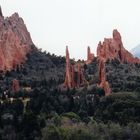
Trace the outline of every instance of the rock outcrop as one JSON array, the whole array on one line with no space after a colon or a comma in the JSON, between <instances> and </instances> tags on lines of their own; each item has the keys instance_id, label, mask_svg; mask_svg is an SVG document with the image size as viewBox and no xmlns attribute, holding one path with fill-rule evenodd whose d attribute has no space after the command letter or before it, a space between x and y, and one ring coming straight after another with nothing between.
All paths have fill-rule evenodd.
<instances>
[{"instance_id":1,"label":"rock outcrop","mask_svg":"<svg viewBox=\"0 0 140 140\"><path fill-rule=\"evenodd\" d=\"M98 69L99 67L99 78L100 84L99 82L99 87L102 87L104 90L106 95L108 95L111 91L109 84L106 78L106 73L105 62L108 60L112 60L116 59L122 63L136 64L136 63L140 64L140 59L139 59L135 57L129 52L124 48L121 37L120 33L115 29L114 31L113 29L113 38L105 38L102 44L100 41L97 48L97 49Z\"/></svg>"},{"instance_id":2,"label":"rock outcrop","mask_svg":"<svg viewBox=\"0 0 140 140\"><path fill-rule=\"evenodd\" d=\"M0 9L0 71L3 72L1 71L11 70L22 63L26 60L26 56L29 52L31 49L31 45L33 45L32 38L31 40L30 34L27 30L27 29L22 18L21 19L17 13L14 14L10 17L4 18L2 12L1 7Z\"/></svg>"},{"instance_id":3,"label":"rock outcrop","mask_svg":"<svg viewBox=\"0 0 140 140\"><path fill-rule=\"evenodd\" d=\"M68 47L66 47L66 67L65 78L64 87L69 88L73 88L77 87L77 88L81 86L84 82L84 79L83 68L82 68L80 63L72 64L70 63L70 59L69 54Z\"/></svg>"},{"instance_id":4,"label":"rock outcrop","mask_svg":"<svg viewBox=\"0 0 140 140\"><path fill-rule=\"evenodd\" d=\"M102 59L105 63L107 60L111 60L116 59L120 61L122 63L126 63L124 62L132 64L136 63L140 63L140 60L132 55L132 54L125 49L123 45L120 33L115 29L114 31L113 29L113 38L105 38L102 44L100 41L97 48L97 55L98 59Z\"/></svg>"},{"instance_id":5,"label":"rock outcrop","mask_svg":"<svg viewBox=\"0 0 140 140\"><path fill-rule=\"evenodd\" d=\"M15 78L12 82L12 91L14 92L18 92L20 89L19 81L16 79Z\"/></svg>"},{"instance_id":6,"label":"rock outcrop","mask_svg":"<svg viewBox=\"0 0 140 140\"><path fill-rule=\"evenodd\" d=\"M93 61L94 57L94 55L95 54L91 53L90 47L88 45L87 52L87 63L91 63L89 62Z\"/></svg>"}]
</instances>

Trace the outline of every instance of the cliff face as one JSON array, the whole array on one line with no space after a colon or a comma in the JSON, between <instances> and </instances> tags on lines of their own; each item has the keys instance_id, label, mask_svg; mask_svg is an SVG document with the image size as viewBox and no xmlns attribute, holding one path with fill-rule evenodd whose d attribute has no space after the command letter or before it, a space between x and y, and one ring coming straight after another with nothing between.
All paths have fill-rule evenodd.
<instances>
[{"instance_id":1,"label":"cliff face","mask_svg":"<svg viewBox=\"0 0 140 140\"><path fill-rule=\"evenodd\" d=\"M26 60L26 55L31 49L31 47L29 46L33 45L32 38L31 40L30 33L28 32L23 20L19 16L17 13L14 14L10 17L4 18L0 7L0 71L10 70L14 68L22 63Z\"/></svg>"},{"instance_id":2,"label":"cliff face","mask_svg":"<svg viewBox=\"0 0 140 140\"><path fill-rule=\"evenodd\" d=\"M136 58L129 52L123 47L123 45L120 33L115 29L114 31L113 29L113 38L105 38L102 44L100 41L97 48L97 55L98 59L102 59L105 63L108 59L111 60L116 59L123 63L125 63L126 62L131 64L136 63L140 63L140 60L137 58Z\"/></svg>"}]
</instances>

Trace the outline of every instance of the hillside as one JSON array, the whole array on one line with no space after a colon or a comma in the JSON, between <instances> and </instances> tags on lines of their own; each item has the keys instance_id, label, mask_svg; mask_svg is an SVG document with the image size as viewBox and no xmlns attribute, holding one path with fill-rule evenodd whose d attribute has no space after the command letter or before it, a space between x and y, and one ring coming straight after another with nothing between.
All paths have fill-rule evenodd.
<instances>
[{"instance_id":1,"label":"hillside","mask_svg":"<svg viewBox=\"0 0 140 140\"><path fill-rule=\"evenodd\" d=\"M45 83L47 87L57 86L62 83L63 83L64 79L64 72L65 58L63 57L58 57L54 55L52 55L48 53L39 51L35 46L32 46L32 51L27 55L27 59L26 63L23 64L21 68L21 66L16 68L16 69L9 72L8 70L5 74L6 75L1 74L1 81L0 79L1 88L3 91L8 88L11 89L12 83L13 80L16 79L18 80L21 88L24 87L30 87L32 88L42 86L40 85L44 82Z\"/></svg>"},{"instance_id":2,"label":"hillside","mask_svg":"<svg viewBox=\"0 0 140 140\"><path fill-rule=\"evenodd\" d=\"M134 64L124 63L120 63L116 58L115 60L111 60L106 62L105 64L106 78L109 83L111 89L111 93L118 92L140 92L140 64ZM90 85L94 84L95 86L98 82L99 84L99 68L98 64L97 59L93 59L95 60L87 66L86 75Z\"/></svg>"},{"instance_id":3,"label":"hillside","mask_svg":"<svg viewBox=\"0 0 140 140\"><path fill-rule=\"evenodd\" d=\"M123 64L116 60L108 62L106 64L107 79L110 84L110 86L112 90L112 92L118 92L122 91L131 92L140 92L140 64L132 64L132 65L128 63L125 63Z\"/></svg>"}]
</instances>

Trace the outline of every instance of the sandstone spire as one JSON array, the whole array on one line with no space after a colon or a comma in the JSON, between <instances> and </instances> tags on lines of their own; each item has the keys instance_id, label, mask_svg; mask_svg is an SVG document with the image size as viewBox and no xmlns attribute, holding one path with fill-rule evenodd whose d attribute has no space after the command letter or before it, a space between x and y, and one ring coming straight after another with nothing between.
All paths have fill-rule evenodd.
<instances>
[{"instance_id":1,"label":"sandstone spire","mask_svg":"<svg viewBox=\"0 0 140 140\"><path fill-rule=\"evenodd\" d=\"M66 72L65 77L65 81L64 85L69 88L73 87L72 86L71 76L70 69L71 69L70 62L69 53L68 46L66 46L66 69L65 74Z\"/></svg>"},{"instance_id":2,"label":"sandstone spire","mask_svg":"<svg viewBox=\"0 0 140 140\"><path fill-rule=\"evenodd\" d=\"M90 58L90 56L91 50L90 52L90 47L88 45L87 52L87 60L91 59Z\"/></svg>"},{"instance_id":3,"label":"sandstone spire","mask_svg":"<svg viewBox=\"0 0 140 140\"><path fill-rule=\"evenodd\" d=\"M69 88L75 88L75 87L77 88L81 86L84 82L84 79L83 70L81 66L81 63L77 63L73 64L70 63L69 51L67 45L66 47L66 63L65 74L65 78L64 87Z\"/></svg>"},{"instance_id":4,"label":"sandstone spire","mask_svg":"<svg viewBox=\"0 0 140 140\"><path fill-rule=\"evenodd\" d=\"M87 48L87 62L89 62L93 60L94 58L94 54L92 53L91 52L89 45Z\"/></svg>"},{"instance_id":5,"label":"sandstone spire","mask_svg":"<svg viewBox=\"0 0 140 140\"><path fill-rule=\"evenodd\" d=\"M1 6L0 7L0 16L3 17Z\"/></svg>"},{"instance_id":6,"label":"sandstone spire","mask_svg":"<svg viewBox=\"0 0 140 140\"><path fill-rule=\"evenodd\" d=\"M69 59L69 53L68 46L66 46L66 65L67 63L69 67L70 63L70 59L69 61L70 57Z\"/></svg>"},{"instance_id":7,"label":"sandstone spire","mask_svg":"<svg viewBox=\"0 0 140 140\"><path fill-rule=\"evenodd\" d=\"M105 64L103 60L99 60L98 69L99 67L99 87L103 88L105 92L105 94L106 96L110 94L111 92L111 91L108 81L106 79L106 73Z\"/></svg>"}]
</instances>

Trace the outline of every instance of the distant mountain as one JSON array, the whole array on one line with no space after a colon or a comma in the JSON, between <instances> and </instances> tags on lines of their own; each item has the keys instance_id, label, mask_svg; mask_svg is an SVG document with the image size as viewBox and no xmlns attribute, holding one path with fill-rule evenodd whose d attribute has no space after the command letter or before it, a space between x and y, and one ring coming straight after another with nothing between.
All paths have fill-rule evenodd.
<instances>
[{"instance_id":1,"label":"distant mountain","mask_svg":"<svg viewBox=\"0 0 140 140\"><path fill-rule=\"evenodd\" d=\"M140 44L138 45L131 50L131 53L135 56L140 58Z\"/></svg>"}]
</instances>

